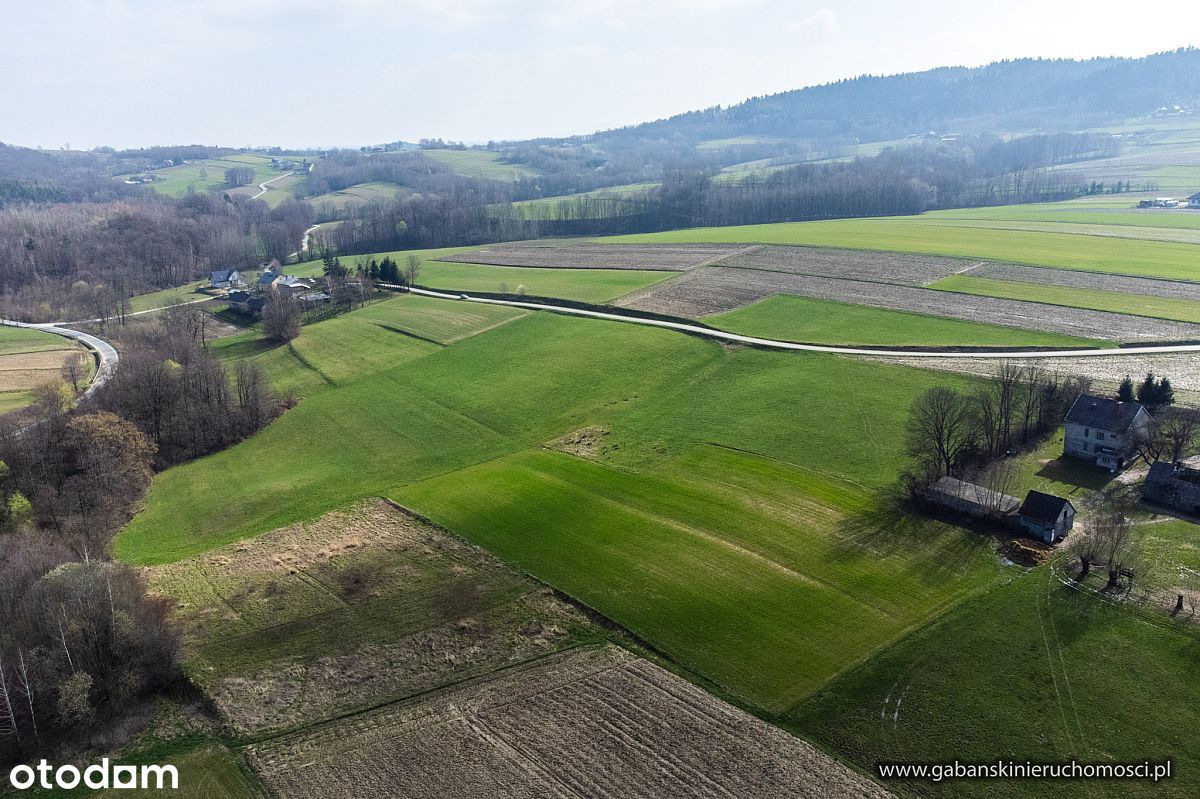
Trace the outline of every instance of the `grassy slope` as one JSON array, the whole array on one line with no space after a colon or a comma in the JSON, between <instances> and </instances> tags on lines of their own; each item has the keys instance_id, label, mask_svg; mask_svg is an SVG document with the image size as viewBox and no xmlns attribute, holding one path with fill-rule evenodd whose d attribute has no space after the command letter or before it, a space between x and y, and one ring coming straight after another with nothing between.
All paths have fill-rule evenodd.
<instances>
[{"instance_id":1,"label":"grassy slope","mask_svg":"<svg viewBox=\"0 0 1200 799\"><path fill-rule=\"evenodd\" d=\"M218 159L209 159L187 163L179 166L156 170L150 173L163 179L149 184L155 191L172 196L181 196L190 191L223 191L229 189L224 178L225 170L232 167L250 167L255 171L254 184L287 174L288 170L270 168L270 157L245 153L237 153Z\"/></svg>"},{"instance_id":2,"label":"grassy slope","mask_svg":"<svg viewBox=\"0 0 1200 799\"><path fill-rule=\"evenodd\" d=\"M931 288L973 295L988 296L1045 303L1073 307L1189 322L1200 322L1200 304L1187 300L1129 294L1125 293L973 277L968 275L952 275L933 284Z\"/></svg>"},{"instance_id":3,"label":"grassy slope","mask_svg":"<svg viewBox=\"0 0 1200 799\"><path fill-rule=\"evenodd\" d=\"M707 317L705 321L722 329L741 334L811 343L861 345L967 346L1105 346L1101 342L1075 337L972 322L787 295L776 295L736 310Z\"/></svg>"},{"instance_id":4,"label":"grassy slope","mask_svg":"<svg viewBox=\"0 0 1200 799\"><path fill-rule=\"evenodd\" d=\"M521 449L578 426L607 407L618 405L640 390L656 392L713 356L718 348L662 332L539 315L503 326L485 336L444 349L393 330L405 324L397 317L384 326L356 313L308 327L292 347L269 348L242 336L223 344L228 354L259 358L281 388L298 392L304 401L254 438L221 453L171 470L157 479L145 509L119 536L116 546L119 557L146 564L176 559L232 540L313 516L357 497L380 494L391 487ZM372 313L402 308L418 299L405 296L373 307ZM197 491L196 486L222 486L218 491Z\"/></svg>"},{"instance_id":5,"label":"grassy slope","mask_svg":"<svg viewBox=\"0 0 1200 799\"><path fill-rule=\"evenodd\" d=\"M186 302L203 298L207 296L198 292L197 287L208 284L206 280L196 283L191 283L183 286L137 295L130 298L130 306L132 311L137 312L166 307L176 303Z\"/></svg>"},{"instance_id":6,"label":"grassy slope","mask_svg":"<svg viewBox=\"0 0 1200 799\"><path fill-rule=\"evenodd\" d=\"M546 450L526 452L400 490L396 498L591 605L741 698L770 710L782 710L815 690L830 676L952 600L988 581L997 570L984 539L971 539L956 528L921 523L901 532L873 524L868 495L860 488L789 464L723 449L701 448L641 476Z\"/></svg>"},{"instance_id":7,"label":"grassy slope","mask_svg":"<svg viewBox=\"0 0 1200 799\"><path fill-rule=\"evenodd\" d=\"M32 329L0 325L0 356L14 354L60 350L71 348L71 341L61 336Z\"/></svg>"},{"instance_id":8,"label":"grassy slope","mask_svg":"<svg viewBox=\"0 0 1200 799\"><path fill-rule=\"evenodd\" d=\"M482 150L460 150L434 149L420 151L424 155L449 167L457 173L466 176L497 180L515 180L521 177L536 177L540 172L526 165L505 163L500 154Z\"/></svg>"},{"instance_id":9,"label":"grassy slope","mask_svg":"<svg viewBox=\"0 0 1200 799\"><path fill-rule=\"evenodd\" d=\"M390 329L404 327L404 308L436 303L406 296L307 328L293 346L269 348L247 335L221 341L228 356L259 358L280 387L305 397L299 406L249 441L211 457L175 468L156 479L145 509L117 539L117 553L124 559L145 563L171 560L304 518L347 501L523 449L589 423L611 424L614 463L637 466L656 463L697 443L711 441L834 472L875 488L890 481L902 463L900 417L915 394L936 382L958 382L950 376L823 357L746 350L730 352L715 344L667 331L537 314L444 349ZM830 386L857 385L853 398L829 403ZM811 436L810 429L846 430L846 435ZM380 325L370 315L395 312L390 321ZM196 491L195 486L221 486L219 491ZM791 423L780 425L781 411Z\"/></svg>"},{"instance_id":10,"label":"grassy slope","mask_svg":"<svg viewBox=\"0 0 1200 799\"><path fill-rule=\"evenodd\" d=\"M1200 248L1187 244L1106 237L943 226L925 217L880 218L687 229L657 233L610 237L602 240L614 243L746 243L815 245L934 254L1020 263L1081 270L1200 281Z\"/></svg>"},{"instance_id":11,"label":"grassy slope","mask_svg":"<svg viewBox=\"0 0 1200 799\"><path fill-rule=\"evenodd\" d=\"M1193 720L1200 701L1200 668L1195 657L1197 636L1132 616L1123 609L1061 586L1043 567L958 607L936 624L915 633L862 666L836 680L794 712L795 729L842 753L866 771L877 762L994 762L998 759L1062 762L1075 756L1084 762L1131 762L1175 760L1174 778L1168 783L1069 781L1051 782L995 780L916 784L905 786L922 795L953 797L1065 796L1196 796L1200 786L1195 754L1200 750L1200 732Z\"/></svg>"},{"instance_id":12,"label":"grassy slope","mask_svg":"<svg viewBox=\"0 0 1200 799\"><path fill-rule=\"evenodd\" d=\"M671 277L672 273L631 270L579 270L493 266L439 261L434 258L474 249L470 247L399 251L375 254L377 261L387 255L404 267L409 256L415 254L423 260L417 283L426 288L454 291L501 293L502 288L512 294L522 285L527 295L567 299L593 303L603 303ZM287 273L302 276L313 276L321 273L321 261L308 261L287 267ZM341 261L351 267L371 256L345 256Z\"/></svg>"}]
</instances>

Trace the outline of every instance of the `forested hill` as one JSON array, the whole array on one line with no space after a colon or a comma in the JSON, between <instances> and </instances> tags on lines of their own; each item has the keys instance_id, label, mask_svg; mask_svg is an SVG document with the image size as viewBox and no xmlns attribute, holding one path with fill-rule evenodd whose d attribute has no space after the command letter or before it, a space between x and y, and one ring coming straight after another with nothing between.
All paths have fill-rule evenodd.
<instances>
[{"instance_id":1,"label":"forested hill","mask_svg":"<svg viewBox=\"0 0 1200 799\"><path fill-rule=\"evenodd\" d=\"M1097 58L1084 61L1028 59L999 62L976 68L950 67L884 77L866 76L752 99L727 108L711 108L639 125L595 134L596 141L674 137L692 142L748 136L819 140L853 137L865 142L902 138L910 134L1047 131L1076 130L1153 114L1159 108L1177 105L1193 110L1200 105L1200 49L1190 48L1141 58Z\"/></svg>"}]
</instances>

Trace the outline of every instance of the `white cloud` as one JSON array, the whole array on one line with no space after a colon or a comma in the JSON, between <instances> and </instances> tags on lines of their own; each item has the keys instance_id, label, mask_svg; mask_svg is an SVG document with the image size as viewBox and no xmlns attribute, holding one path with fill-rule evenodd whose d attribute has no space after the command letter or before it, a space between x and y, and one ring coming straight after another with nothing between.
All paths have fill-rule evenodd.
<instances>
[{"instance_id":1,"label":"white cloud","mask_svg":"<svg viewBox=\"0 0 1200 799\"><path fill-rule=\"evenodd\" d=\"M822 8L811 15L791 21L784 27L788 33L799 34L815 33L822 34L832 34L841 31L842 27L835 13L827 8Z\"/></svg>"}]
</instances>

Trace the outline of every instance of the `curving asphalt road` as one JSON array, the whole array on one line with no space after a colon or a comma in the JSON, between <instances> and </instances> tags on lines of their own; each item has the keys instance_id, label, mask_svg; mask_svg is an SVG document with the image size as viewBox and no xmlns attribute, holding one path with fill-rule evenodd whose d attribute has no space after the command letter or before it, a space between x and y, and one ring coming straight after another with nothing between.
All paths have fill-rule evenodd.
<instances>
[{"instance_id":1,"label":"curving asphalt road","mask_svg":"<svg viewBox=\"0 0 1200 799\"><path fill-rule=\"evenodd\" d=\"M96 336L53 324L35 323L25 323L12 320L0 320L1 325L34 329L72 339L80 342L95 354L97 361L97 370L89 387L81 394L80 399L86 398L106 383L111 377L119 360L119 353L110 343Z\"/></svg>"},{"instance_id":2,"label":"curving asphalt road","mask_svg":"<svg viewBox=\"0 0 1200 799\"><path fill-rule=\"evenodd\" d=\"M293 174L293 172L289 172L258 184L259 192L252 196L250 199L257 199L267 192L271 183L280 180Z\"/></svg>"},{"instance_id":3,"label":"curving asphalt road","mask_svg":"<svg viewBox=\"0 0 1200 799\"><path fill-rule=\"evenodd\" d=\"M780 350L817 352L899 358L926 358L1053 359L1104 356L1158 354L1167 353L1200 353L1200 344L1170 345L1151 345L1121 348L1035 351L1029 350L947 351L933 351L909 348L877 349L827 345L806 344L741 335L685 323L538 303L473 297L466 295L411 288L410 293L440 299L466 301L535 310L545 310L564 314L671 329L715 339ZM405 287L389 284L378 284L384 287L402 289Z\"/></svg>"}]
</instances>

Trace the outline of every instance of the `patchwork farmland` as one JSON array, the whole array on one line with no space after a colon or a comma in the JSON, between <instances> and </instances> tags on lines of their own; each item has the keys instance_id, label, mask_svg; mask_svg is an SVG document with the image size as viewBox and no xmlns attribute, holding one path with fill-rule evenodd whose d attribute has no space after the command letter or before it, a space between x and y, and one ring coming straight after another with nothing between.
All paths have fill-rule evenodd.
<instances>
[{"instance_id":1,"label":"patchwork farmland","mask_svg":"<svg viewBox=\"0 0 1200 799\"><path fill-rule=\"evenodd\" d=\"M484 779L494 795L584 795L600 786L616 795L807 795L958 796L964 785L868 781L878 760L937 761L968 737L973 758L1033 756L1030 742L1053 742L1053 758L1133 758L1139 741L1168 739L1173 721L1149 723L1164 699L1128 676L1143 665L1186 702L1190 629L1146 623L1122 607L1089 605L1040 567L1028 571L1009 562L989 538L948 522L913 517L896 504L893 490L906 463L904 417L914 398L934 385L976 392L992 369L966 357L924 364L754 350L643 327L412 295L397 296L310 326L288 347L272 346L253 328L212 345L228 362L252 361L301 402L250 441L159 475L142 511L116 540L118 556L146 566L155 591L170 598L187 630L187 672L220 712L228 755L278 797L351 796L386 785L408 795L465 796L463 779ZM1134 313L1151 305L1082 310L1051 305L1056 289L1191 307L1193 282L1126 271L1081 271L1072 259L1021 265L999 256L947 256L937 232L908 252L761 242L636 244L573 240L420 251L422 285L451 291L550 297L696 317L721 328L802 340L939 347L1066 347L1200 338L1197 323ZM1099 484L1057 461L1061 438L1016 460L1017 483L1092 502ZM1116 356L1062 365L1105 381L1117 369L1169 373L1182 395L1199 384L1190 355ZM969 788L982 796L1088 796L1086 785L1013 782ZM1190 564L1187 537L1141 516L1161 564ZM1023 300L950 290L958 279L989 280L1031 291ZM1113 729L1095 698L1116 692L1130 705ZM1188 795L1196 781L1184 773L1162 795ZM194 757L216 757L208 738ZM1048 662L1060 688L1045 684Z\"/></svg>"}]
</instances>

